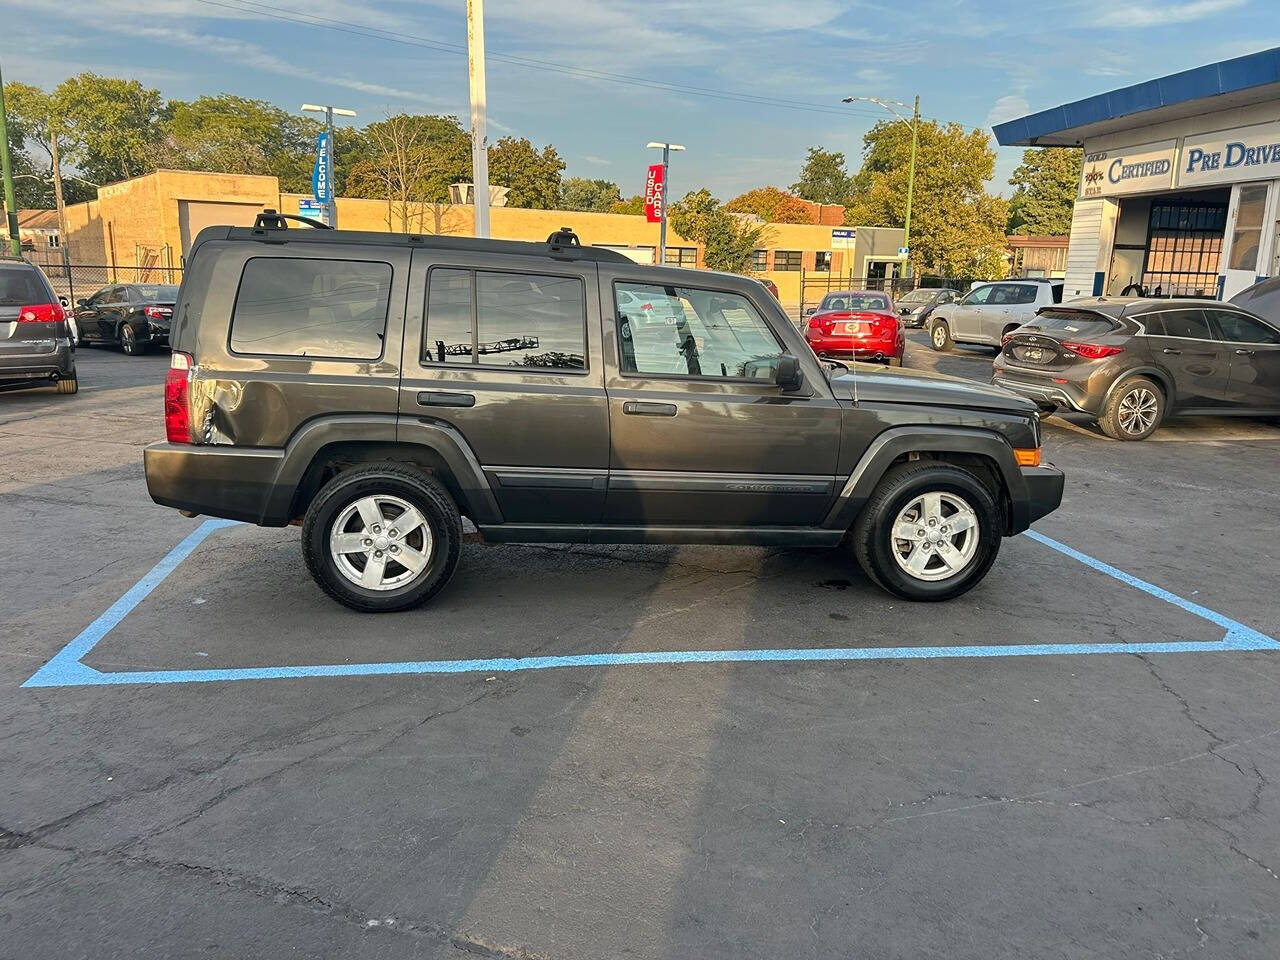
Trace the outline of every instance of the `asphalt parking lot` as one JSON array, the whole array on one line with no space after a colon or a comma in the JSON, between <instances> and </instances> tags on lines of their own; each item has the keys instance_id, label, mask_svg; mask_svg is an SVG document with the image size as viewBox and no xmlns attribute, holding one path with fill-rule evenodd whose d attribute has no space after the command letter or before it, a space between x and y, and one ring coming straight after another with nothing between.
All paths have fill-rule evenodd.
<instances>
[{"instance_id":1,"label":"asphalt parking lot","mask_svg":"<svg viewBox=\"0 0 1280 960\"><path fill-rule=\"evenodd\" d=\"M1034 529L1078 556L1025 536L1008 541L985 583L948 605L905 605L869 586L852 560L834 551L741 548L467 546L455 581L427 609L377 618L353 614L325 598L304 573L294 529L218 528L104 631L82 661L103 675L538 656L580 658L573 666L169 683L20 687L201 524L150 503L142 476L141 447L163 433L159 389L167 359L81 350L81 393L0 392L0 522L5 533L6 582L0 600L0 956L30 958L193 956L600 958L1274 958L1280 951L1280 650L1233 648L1203 608L1264 638L1280 638L1279 426L1245 419L1172 423L1146 443L1115 443L1081 421L1048 420L1045 451L1068 475L1064 505ZM893 659L591 664L594 653L903 649ZM985 380L991 351L932 354L914 331L906 364ZM1190 645L1200 652L1014 654L1047 645ZM978 646L1008 648L981 656L928 651Z\"/></svg>"}]
</instances>

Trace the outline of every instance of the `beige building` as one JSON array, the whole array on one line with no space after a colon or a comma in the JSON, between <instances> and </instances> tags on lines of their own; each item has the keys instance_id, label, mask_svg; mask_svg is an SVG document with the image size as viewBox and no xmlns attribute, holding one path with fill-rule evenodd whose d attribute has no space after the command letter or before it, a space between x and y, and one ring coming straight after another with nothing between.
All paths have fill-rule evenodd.
<instances>
[{"instance_id":1,"label":"beige building","mask_svg":"<svg viewBox=\"0 0 1280 960\"><path fill-rule=\"evenodd\" d=\"M306 195L281 193L276 177L161 170L100 188L96 200L67 207L67 251L73 264L101 265L120 274L108 279L131 280L147 269L180 267L194 239L206 225L249 225L265 207L295 215ZM773 280L785 305L800 302L801 281L831 276L833 282L897 275L902 262L897 250L902 231L877 228L842 228L825 223L803 224L767 224L766 244L755 253L755 275ZM539 242L564 225L576 231L583 243L613 248L641 262L654 262L659 227L640 216L498 207L491 209L491 235L498 238ZM344 229L470 236L473 231L473 207L461 204L423 204L338 197L338 223ZM666 260L673 265L704 266L702 245L688 241L669 228ZM819 219L833 220L834 208L821 208Z\"/></svg>"}]
</instances>

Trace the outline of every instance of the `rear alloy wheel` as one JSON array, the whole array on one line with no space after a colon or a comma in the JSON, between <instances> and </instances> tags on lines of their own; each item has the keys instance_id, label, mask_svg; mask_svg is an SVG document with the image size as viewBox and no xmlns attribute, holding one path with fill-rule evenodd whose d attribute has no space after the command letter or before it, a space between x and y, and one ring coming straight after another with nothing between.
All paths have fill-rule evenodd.
<instances>
[{"instance_id":1,"label":"rear alloy wheel","mask_svg":"<svg viewBox=\"0 0 1280 960\"><path fill-rule=\"evenodd\" d=\"M332 598L360 612L383 612L409 609L425 603L448 582L458 563L462 531L458 510L447 490L436 478L411 466L387 463L345 471L327 483L314 498L303 522L303 555L314 579Z\"/></svg>"},{"instance_id":2,"label":"rear alloy wheel","mask_svg":"<svg viewBox=\"0 0 1280 960\"><path fill-rule=\"evenodd\" d=\"M127 324L122 324L120 331L120 341L123 352L127 355L134 356L141 355L145 349L144 345L140 343L133 329Z\"/></svg>"},{"instance_id":3,"label":"rear alloy wheel","mask_svg":"<svg viewBox=\"0 0 1280 960\"><path fill-rule=\"evenodd\" d=\"M936 461L921 460L899 465L887 472L863 509L853 529L852 544L858 561L871 579L889 591L908 600L933 601L949 599L968 591L984 577L997 555L1004 526L1001 512L994 495L979 477L959 467Z\"/></svg>"},{"instance_id":4,"label":"rear alloy wheel","mask_svg":"<svg viewBox=\"0 0 1280 960\"><path fill-rule=\"evenodd\" d=\"M930 346L936 351L949 351L953 345L953 340L947 322L943 320L936 320L930 330Z\"/></svg>"},{"instance_id":5,"label":"rear alloy wheel","mask_svg":"<svg viewBox=\"0 0 1280 960\"><path fill-rule=\"evenodd\" d=\"M1165 412L1165 400L1163 392L1157 384L1147 378L1137 377L1123 382L1107 401L1103 415L1098 420L1099 425L1107 436L1121 440L1142 440L1151 435L1159 425Z\"/></svg>"}]
</instances>

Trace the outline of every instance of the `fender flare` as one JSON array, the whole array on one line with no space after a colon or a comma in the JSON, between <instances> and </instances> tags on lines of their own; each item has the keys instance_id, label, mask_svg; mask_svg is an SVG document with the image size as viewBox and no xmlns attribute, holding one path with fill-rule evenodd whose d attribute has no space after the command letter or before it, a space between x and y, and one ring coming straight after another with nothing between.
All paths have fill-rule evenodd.
<instances>
[{"instance_id":1,"label":"fender flare","mask_svg":"<svg viewBox=\"0 0 1280 960\"><path fill-rule=\"evenodd\" d=\"M309 421L297 430L287 443L269 495L264 517L266 523L289 523L295 493L312 462L327 446L347 442L378 443L406 448L419 447L429 449L444 461L467 502L463 505L468 509L476 523L501 523L502 516L480 463L461 433L450 424L426 418L398 418L393 414L365 414L324 417Z\"/></svg>"},{"instance_id":2,"label":"fender flare","mask_svg":"<svg viewBox=\"0 0 1280 960\"><path fill-rule=\"evenodd\" d=\"M1017 465L1009 442L997 432L966 427L902 426L884 431L873 440L853 470L822 524L827 529L849 529L891 464L902 455L914 452L966 453L989 457L995 463L1009 498L1010 526L1014 533L1029 526L1029 499L1025 481Z\"/></svg>"},{"instance_id":3,"label":"fender flare","mask_svg":"<svg viewBox=\"0 0 1280 960\"><path fill-rule=\"evenodd\" d=\"M1107 390L1100 406L1100 411L1105 412L1110 401L1123 382L1135 376L1143 376L1153 380L1161 387L1165 395L1165 412L1166 416L1175 404L1176 394L1175 384L1173 378L1157 367L1150 365L1144 365L1122 372L1114 381Z\"/></svg>"}]
</instances>

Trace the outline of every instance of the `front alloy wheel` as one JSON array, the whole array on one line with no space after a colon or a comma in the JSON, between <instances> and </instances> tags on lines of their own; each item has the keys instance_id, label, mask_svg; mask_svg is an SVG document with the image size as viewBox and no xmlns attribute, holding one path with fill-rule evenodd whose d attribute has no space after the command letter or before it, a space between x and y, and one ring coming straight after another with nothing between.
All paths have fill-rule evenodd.
<instances>
[{"instance_id":1,"label":"front alloy wheel","mask_svg":"<svg viewBox=\"0 0 1280 960\"><path fill-rule=\"evenodd\" d=\"M893 528L893 557L901 568L911 576L922 581L937 582L959 575L972 563L976 555L980 537L977 516L970 504L957 494L933 491L918 496L899 512Z\"/></svg>"}]
</instances>

